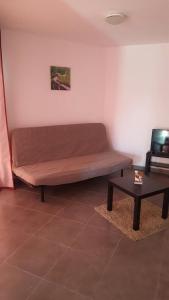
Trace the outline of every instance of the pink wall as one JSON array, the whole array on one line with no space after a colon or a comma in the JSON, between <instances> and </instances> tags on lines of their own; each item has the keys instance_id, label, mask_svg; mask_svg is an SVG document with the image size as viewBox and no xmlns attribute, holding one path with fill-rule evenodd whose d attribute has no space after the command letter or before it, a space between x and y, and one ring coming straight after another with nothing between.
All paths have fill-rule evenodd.
<instances>
[{"instance_id":1,"label":"pink wall","mask_svg":"<svg viewBox=\"0 0 169 300\"><path fill-rule=\"evenodd\" d=\"M12 31L4 30L2 33L2 40L6 90L8 119L10 128L39 125L85 122L99 122L103 120L103 111L105 87L105 49L97 47L67 42L41 36ZM49 68L51 65L62 66L67 66L71 68L71 91L54 91L50 90L50 77Z\"/></svg>"},{"instance_id":2,"label":"pink wall","mask_svg":"<svg viewBox=\"0 0 169 300\"><path fill-rule=\"evenodd\" d=\"M146 45L121 47L117 50L111 48L107 50L107 74L110 74L107 78L107 89L105 104L105 121L108 125L111 138L113 144L116 149L129 154L134 158L134 163L138 165L144 165L145 159L145 152L149 149L150 145L151 132L152 128L169 128L169 44L159 44L157 45Z\"/></svg>"},{"instance_id":3,"label":"pink wall","mask_svg":"<svg viewBox=\"0 0 169 300\"><path fill-rule=\"evenodd\" d=\"M105 122L109 130L110 139L115 149L128 154L134 158L134 164L144 165L145 153L149 149L151 132L152 128L169 128L169 120L168 116L169 106L169 44L145 45L103 48L67 42L45 37L5 30L2 35L3 54L4 62L8 117L10 128L27 126L84 122ZM72 68L72 86L71 91L50 91L49 69L50 65L67 66Z\"/></svg>"},{"instance_id":4,"label":"pink wall","mask_svg":"<svg viewBox=\"0 0 169 300\"><path fill-rule=\"evenodd\" d=\"M117 102L118 93L119 75L118 77L119 71L119 60L120 62L119 53L119 47L111 47L106 49L106 86L105 91L104 112L104 122L109 129L109 137L114 147L115 142L113 138L114 134L114 122L113 122L115 115L115 110Z\"/></svg>"}]
</instances>

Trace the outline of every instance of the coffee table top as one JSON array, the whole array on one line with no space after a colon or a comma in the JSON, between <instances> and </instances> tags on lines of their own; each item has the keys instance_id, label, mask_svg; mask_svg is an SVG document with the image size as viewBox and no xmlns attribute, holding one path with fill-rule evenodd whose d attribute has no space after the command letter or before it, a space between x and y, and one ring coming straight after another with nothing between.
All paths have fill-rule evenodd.
<instances>
[{"instance_id":1,"label":"coffee table top","mask_svg":"<svg viewBox=\"0 0 169 300\"><path fill-rule=\"evenodd\" d=\"M144 175L143 182L143 184L141 185L134 184L134 171L130 174L124 175L124 177L113 177L109 178L109 183L111 183L116 187L125 192L133 197L139 197L143 198L148 197L154 195L158 193L161 193L169 189L169 177L164 175L158 174L152 174L148 176Z\"/></svg>"}]
</instances>

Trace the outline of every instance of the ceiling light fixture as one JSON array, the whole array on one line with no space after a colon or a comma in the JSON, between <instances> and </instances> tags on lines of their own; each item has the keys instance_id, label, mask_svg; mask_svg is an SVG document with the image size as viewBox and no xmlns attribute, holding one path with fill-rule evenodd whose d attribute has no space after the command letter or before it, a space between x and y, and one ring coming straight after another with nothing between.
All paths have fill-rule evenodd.
<instances>
[{"instance_id":1,"label":"ceiling light fixture","mask_svg":"<svg viewBox=\"0 0 169 300\"><path fill-rule=\"evenodd\" d=\"M112 25L116 25L120 24L125 21L125 20L127 17L127 15L121 12L114 12L110 13L110 14L106 16L105 21L108 23Z\"/></svg>"}]
</instances>

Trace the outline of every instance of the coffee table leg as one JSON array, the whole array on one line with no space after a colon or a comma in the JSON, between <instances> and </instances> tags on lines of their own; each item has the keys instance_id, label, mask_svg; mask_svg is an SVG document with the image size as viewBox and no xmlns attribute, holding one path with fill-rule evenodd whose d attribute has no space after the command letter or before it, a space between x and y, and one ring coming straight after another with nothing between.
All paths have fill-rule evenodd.
<instances>
[{"instance_id":1,"label":"coffee table leg","mask_svg":"<svg viewBox=\"0 0 169 300\"><path fill-rule=\"evenodd\" d=\"M168 217L168 213L169 201L169 190L165 191L164 194L163 204L162 213L162 218L165 219Z\"/></svg>"},{"instance_id":2,"label":"coffee table leg","mask_svg":"<svg viewBox=\"0 0 169 300\"><path fill-rule=\"evenodd\" d=\"M134 210L133 225L133 229L135 230L139 230L140 219L141 203L141 198L137 197L134 199Z\"/></svg>"},{"instance_id":3,"label":"coffee table leg","mask_svg":"<svg viewBox=\"0 0 169 300\"><path fill-rule=\"evenodd\" d=\"M108 211L112 211L112 207L113 197L113 184L112 183L108 183L108 188L107 203L107 209Z\"/></svg>"}]
</instances>

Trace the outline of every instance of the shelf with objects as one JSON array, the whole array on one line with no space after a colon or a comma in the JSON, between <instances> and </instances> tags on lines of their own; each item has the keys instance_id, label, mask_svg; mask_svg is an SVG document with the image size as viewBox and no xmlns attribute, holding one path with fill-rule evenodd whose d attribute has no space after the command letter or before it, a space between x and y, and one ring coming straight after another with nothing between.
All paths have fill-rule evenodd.
<instances>
[{"instance_id":1,"label":"shelf with objects","mask_svg":"<svg viewBox=\"0 0 169 300\"><path fill-rule=\"evenodd\" d=\"M152 161L152 158L155 157L169 159L169 129L153 129L152 132L151 142L151 146L150 150L146 153L145 172L145 174L149 174L150 170L151 172L151 167L166 169L168 169L169 171L169 161L164 163L165 162L160 162Z\"/></svg>"}]
</instances>

